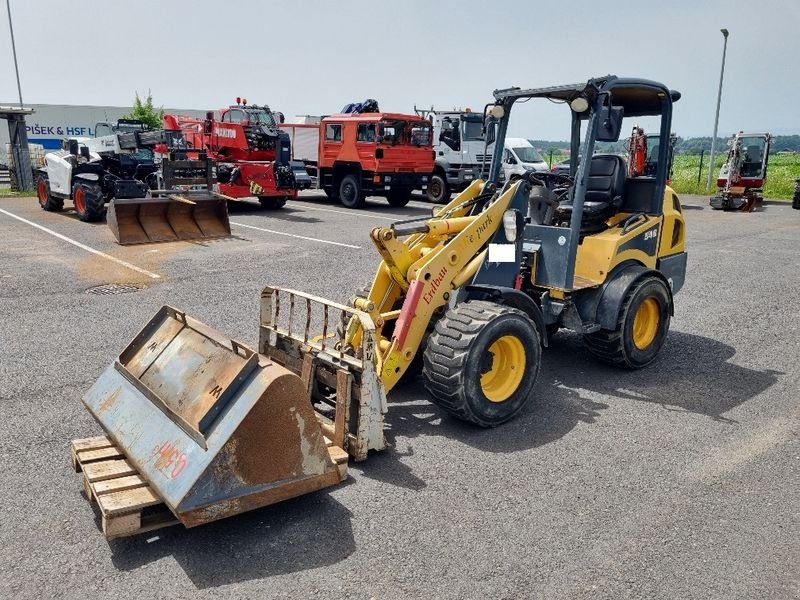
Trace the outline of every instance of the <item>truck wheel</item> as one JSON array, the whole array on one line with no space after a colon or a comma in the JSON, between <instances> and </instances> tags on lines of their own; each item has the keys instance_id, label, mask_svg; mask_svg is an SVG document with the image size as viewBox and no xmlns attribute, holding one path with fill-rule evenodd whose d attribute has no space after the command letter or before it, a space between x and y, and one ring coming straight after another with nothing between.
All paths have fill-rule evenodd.
<instances>
[{"instance_id":1,"label":"truck wheel","mask_svg":"<svg viewBox=\"0 0 800 600\"><path fill-rule=\"evenodd\" d=\"M392 207L401 208L407 205L411 198L411 190L404 188L392 188L387 195L387 201Z\"/></svg>"},{"instance_id":2,"label":"truck wheel","mask_svg":"<svg viewBox=\"0 0 800 600\"><path fill-rule=\"evenodd\" d=\"M49 180L46 174L40 173L37 179L37 195L40 206L43 210L56 212L63 210L63 206L64 202L62 198L52 197L50 189Z\"/></svg>"},{"instance_id":3,"label":"truck wheel","mask_svg":"<svg viewBox=\"0 0 800 600\"><path fill-rule=\"evenodd\" d=\"M429 201L438 204L445 204L449 201L451 193L446 178L439 174L434 174L431 179L427 192L427 197Z\"/></svg>"},{"instance_id":4,"label":"truck wheel","mask_svg":"<svg viewBox=\"0 0 800 600\"><path fill-rule=\"evenodd\" d=\"M540 337L535 324L525 313L514 308L487 301L467 301L449 310L436 324L425 349L423 374L426 387L436 404L456 417L483 427L496 426L514 417L528 402L539 372L541 357Z\"/></svg>"},{"instance_id":5,"label":"truck wheel","mask_svg":"<svg viewBox=\"0 0 800 600\"><path fill-rule=\"evenodd\" d=\"M267 209L279 209L284 207L288 199L285 197L259 197L259 201L262 208Z\"/></svg>"},{"instance_id":6,"label":"truck wheel","mask_svg":"<svg viewBox=\"0 0 800 600\"><path fill-rule=\"evenodd\" d=\"M102 191L99 185L93 182L80 181L73 184L72 191L72 196L75 209L81 221L88 222L95 222L100 221L104 218L106 211Z\"/></svg>"},{"instance_id":7,"label":"truck wheel","mask_svg":"<svg viewBox=\"0 0 800 600\"><path fill-rule=\"evenodd\" d=\"M613 365L635 369L648 365L656 358L666 338L670 322L670 295L666 285L660 278L653 276L645 276L634 284L622 303L615 330L602 330L584 336L586 347L593 355L602 361Z\"/></svg>"},{"instance_id":8,"label":"truck wheel","mask_svg":"<svg viewBox=\"0 0 800 600\"><path fill-rule=\"evenodd\" d=\"M341 181L339 187L339 198L342 204L348 208L359 208L363 206L365 202L365 198L362 191L359 179L354 175L346 175Z\"/></svg>"}]
</instances>

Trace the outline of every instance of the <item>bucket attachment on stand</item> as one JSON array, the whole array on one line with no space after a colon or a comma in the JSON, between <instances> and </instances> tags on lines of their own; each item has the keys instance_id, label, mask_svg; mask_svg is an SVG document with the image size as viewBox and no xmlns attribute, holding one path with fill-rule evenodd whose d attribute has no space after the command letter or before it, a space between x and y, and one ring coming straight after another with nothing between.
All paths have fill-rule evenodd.
<instances>
[{"instance_id":1,"label":"bucket attachment on stand","mask_svg":"<svg viewBox=\"0 0 800 600\"><path fill-rule=\"evenodd\" d=\"M212 192L200 190L184 192L163 197L122 199L115 199L108 205L107 222L119 244L124 245L171 241L210 239L231 236L226 199Z\"/></svg>"},{"instance_id":2,"label":"bucket attachment on stand","mask_svg":"<svg viewBox=\"0 0 800 600\"><path fill-rule=\"evenodd\" d=\"M387 446L384 434L384 415L387 411L386 393L377 369L376 327L369 313L298 291L267 286L262 292L259 351L299 375L312 399L324 433L337 446L344 449L356 461L365 460L369 450L384 450ZM362 339L358 353L343 346L347 328L357 323L361 331Z\"/></svg>"},{"instance_id":3,"label":"bucket attachment on stand","mask_svg":"<svg viewBox=\"0 0 800 600\"><path fill-rule=\"evenodd\" d=\"M339 483L346 475L346 465L336 465L337 447L328 448L302 379L292 372L169 306L164 306L84 396L83 402L130 465L184 526L191 527L264 506Z\"/></svg>"}]
</instances>

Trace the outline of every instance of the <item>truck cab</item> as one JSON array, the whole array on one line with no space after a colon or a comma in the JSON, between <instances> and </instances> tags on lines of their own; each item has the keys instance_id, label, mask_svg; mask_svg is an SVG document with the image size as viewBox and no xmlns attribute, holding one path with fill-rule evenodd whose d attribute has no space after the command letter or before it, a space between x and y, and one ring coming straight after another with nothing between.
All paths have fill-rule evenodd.
<instances>
[{"instance_id":1,"label":"truck cab","mask_svg":"<svg viewBox=\"0 0 800 600\"><path fill-rule=\"evenodd\" d=\"M503 174L506 181L512 174L522 175L529 171L548 171L549 167L542 157L530 141L530 140L522 138L506 138L503 154Z\"/></svg>"},{"instance_id":2,"label":"truck cab","mask_svg":"<svg viewBox=\"0 0 800 600\"><path fill-rule=\"evenodd\" d=\"M337 199L348 208L362 207L367 195L386 197L390 205L397 207L406 206L413 190L427 190L434 167L434 154L432 144L432 124L426 119L409 114L376 112L336 114L321 119L318 159L319 185L330 198Z\"/></svg>"},{"instance_id":3,"label":"truck cab","mask_svg":"<svg viewBox=\"0 0 800 600\"><path fill-rule=\"evenodd\" d=\"M427 193L428 200L435 203L444 203L449 201L451 193L462 191L475 180L481 178L481 166L486 148L483 130L482 115L473 112L469 109L462 110L438 111L433 109L425 110L415 108L415 112L432 123L433 129L434 149L436 153L435 167ZM487 169L490 159L485 161Z\"/></svg>"}]
</instances>

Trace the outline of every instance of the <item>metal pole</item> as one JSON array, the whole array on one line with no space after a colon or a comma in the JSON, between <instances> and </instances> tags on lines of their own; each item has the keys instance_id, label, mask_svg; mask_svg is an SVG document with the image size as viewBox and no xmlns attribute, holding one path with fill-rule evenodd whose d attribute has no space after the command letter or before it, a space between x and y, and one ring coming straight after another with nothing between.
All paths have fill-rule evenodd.
<instances>
[{"instance_id":1,"label":"metal pole","mask_svg":"<svg viewBox=\"0 0 800 600\"><path fill-rule=\"evenodd\" d=\"M701 149L700 159L700 163L698 171L697 183L699 187L699 184L701 179L703 167L704 151L704 149Z\"/></svg>"},{"instance_id":2,"label":"metal pole","mask_svg":"<svg viewBox=\"0 0 800 600\"><path fill-rule=\"evenodd\" d=\"M724 42L722 60L718 93L714 129L711 145L709 171L707 183L707 188L711 187L715 166L715 150L718 128L718 123L721 99L724 71L727 45L727 41L729 33L727 29L724 28L720 30L724 37Z\"/></svg>"},{"instance_id":3,"label":"metal pole","mask_svg":"<svg viewBox=\"0 0 800 600\"><path fill-rule=\"evenodd\" d=\"M14 63L16 74L16 79L18 88L19 98L19 103L21 108L23 107L23 103L17 59L11 14L10 4L10 0L6 0L9 24L10 33Z\"/></svg>"}]
</instances>

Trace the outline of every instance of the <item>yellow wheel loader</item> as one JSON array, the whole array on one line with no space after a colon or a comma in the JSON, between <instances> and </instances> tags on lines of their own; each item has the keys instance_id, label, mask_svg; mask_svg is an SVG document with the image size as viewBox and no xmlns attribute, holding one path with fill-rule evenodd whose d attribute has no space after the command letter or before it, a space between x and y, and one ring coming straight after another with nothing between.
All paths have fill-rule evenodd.
<instances>
[{"instance_id":1,"label":"yellow wheel loader","mask_svg":"<svg viewBox=\"0 0 800 600\"><path fill-rule=\"evenodd\" d=\"M673 312L673 297L685 280L684 220L678 196L666 185L669 146L662 144L654 174L630 179L621 156L593 153L596 141L617 141L624 117L658 119L662 139L669 139L673 104L681 95L653 81L605 76L580 84L545 88L497 90L485 111L486 145L495 144L488 179L475 182L430 217L408 219L370 232L381 259L370 288L343 305L293 290L268 287L262 292L259 348L255 351L225 337L173 308L164 307L87 393L83 401L107 435L73 443L73 464L83 472L87 494L99 503L107 536L126 535L153 527L144 509L162 505L167 516L190 527L335 484L346 476L347 456L363 461L370 450L385 449L383 422L388 392L419 365L431 400L447 412L480 426L496 426L512 418L531 400L544 348L555 330L566 327L583 335L588 349L601 360L621 367L638 368L653 362L664 342ZM500 184L504 140L514 104L531 100L563 103L571 116L572 176L530 172Z\"/></svg>"}]
</instances>

